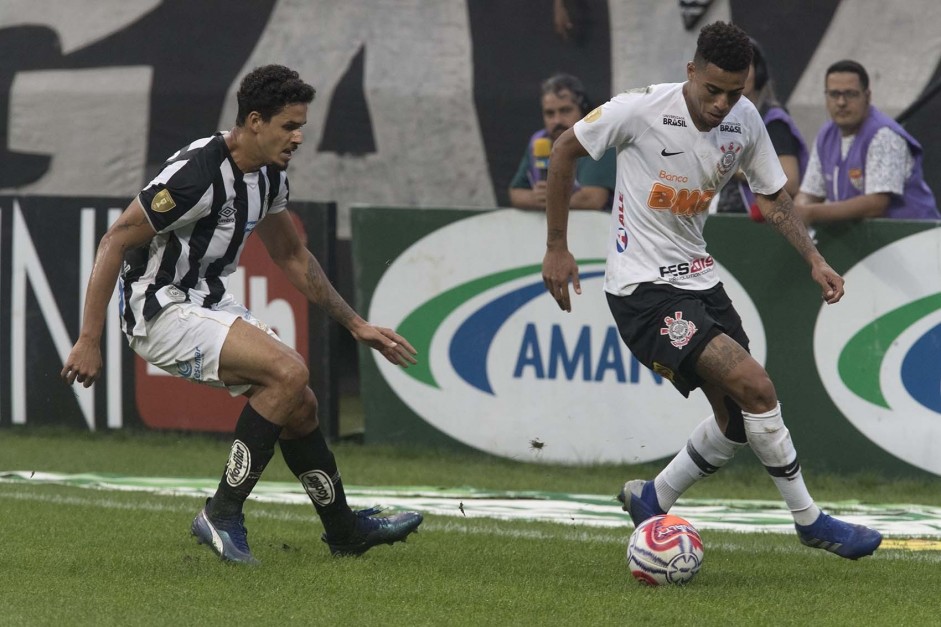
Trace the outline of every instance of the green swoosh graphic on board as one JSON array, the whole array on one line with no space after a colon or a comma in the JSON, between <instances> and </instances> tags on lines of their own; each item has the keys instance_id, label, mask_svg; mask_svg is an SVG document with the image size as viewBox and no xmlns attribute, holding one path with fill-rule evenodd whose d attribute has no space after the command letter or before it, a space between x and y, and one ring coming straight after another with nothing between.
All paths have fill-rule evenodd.
<instances>
[{"instance_id":1,"label":"green swoosh graphic on board","mask_svg":"<svg viewBox=\"0 0 941 627\"><path fill-rule=\"evenodd\" d=\"M418 364L410 366L405 373L415 379L436 388L440 388L432 374L428 357L432 339L443 321L457 308L468 300L485 291L499 285L530 274L541 273L541 264L534 264L505 270L481 277L458 285L430 299L415 309L398 325L397 332L407 339L424 359L420 360ZM577 261L578 265L586 264L603 263L605 259L586 259Z\"/></svg>"},{"instance_id":2,"label":"green swoosh graphic on board","mask_svg":"<svg viewBox=\"0 0 941 627\"><path fill-rule=\"evenodd\" d=\"M885 354L898 336L917 321L941 308L941 292L917 300L895 309L881 316L858 331L844 347L838 359L838 373L848 388L859 397L876 405L889 409L881 389L880 380L880 371Z\"/></svg>"}]
</instances>

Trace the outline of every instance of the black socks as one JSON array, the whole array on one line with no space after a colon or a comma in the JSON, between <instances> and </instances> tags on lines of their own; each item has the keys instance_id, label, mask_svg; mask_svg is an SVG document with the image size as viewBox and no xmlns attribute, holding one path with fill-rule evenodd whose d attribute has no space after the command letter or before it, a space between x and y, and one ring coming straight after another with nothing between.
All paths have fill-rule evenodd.
<instances>
[{"instance_id":1,"label":"black socks","mask_svg":"<svg viewBox=\"0 0 941 627\"><path fill-rule=\"evenodd\" d=\"M238 515L241 511L244 502L253 489L274 453L274 447L283 428L271 422L260 415L250 404L246 404L236 424L234 439L226 468L215 494L208 507L209 518L223 518Z\"/></svg>"},{"instance_id":2,"label":"black socks","mask_svg":"<svg viewBox=\"0 0 941 627\"><path fill-rule=\"evenodd\" d=\"M210 518L225 518L239 515L245 502L273 455L275 442L279 442L285 462L294 475L298 477L318 512L328 536L334 541L346 539L355 527L355 515L348 505L334 456L327 444L319 427L301 438L288 440L278 440L283 428L262 417L250 404L246 404L237 423L227 466L215 494L209 504L207 513Z\"/></svg>"},{"instance_id":3,"label":"black socks","mask_svg":"<svg viewBox=\"0 0 941 627\"><path fill-rule=\"evenodd\" d=\"M298 439L280 439L281 452L286 463L294 475L298 477L320 517L328 536L334 541L345 539L355 527L355 516L348 505L334 455L328 446L319 427L310 433Z\"/></svg>"}]
</instances>

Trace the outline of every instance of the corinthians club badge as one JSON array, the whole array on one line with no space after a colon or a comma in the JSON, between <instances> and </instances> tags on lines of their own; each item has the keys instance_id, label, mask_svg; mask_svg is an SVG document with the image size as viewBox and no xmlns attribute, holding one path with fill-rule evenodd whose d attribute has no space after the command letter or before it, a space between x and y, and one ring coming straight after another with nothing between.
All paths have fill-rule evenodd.
<instances>
[{"instance_id":1,"label":"corinthians club badge","mask_svg":"<svg viewBox=\"0 0 941 627\"><path fill-rule=\"evenodd\" d=\"M681 349L688 344L691 338L697 330L696 325L692 322L683 319L683 313L678 311L674 313L674 317L666 316L663 320L667 326L660 329L660 335L669 335L670 343L676 348Z\"/></svg>"},{"instance_id":2,"label":"corinthians club badge","mask_svg":"<svg viewBox=\"0 0 941 627\"><path fill-rule=\"evenodd\" d=\"M723 176L732 170L736 164L737 156L743 149L742 145L735 142L729 142L719 147L723 154L717 166L718 173Z\"/></svg>"}]
</instances>

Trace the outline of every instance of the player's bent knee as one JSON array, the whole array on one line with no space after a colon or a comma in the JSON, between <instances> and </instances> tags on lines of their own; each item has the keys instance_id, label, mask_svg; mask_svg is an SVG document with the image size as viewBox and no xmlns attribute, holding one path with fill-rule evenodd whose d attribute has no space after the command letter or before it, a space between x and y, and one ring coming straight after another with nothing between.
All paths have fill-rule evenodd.
<instances>
[{"instance_id":1,"label":"player's bent knee","mask_svg":"<svg viewBox=\"0 0 941 627\"><path fill-rule=\"evenodd\" d=\"M318 410L319 405L316 396L308 386L303 392L298 406L291 416L290 420L285 426L286 431L285 436L289 438L303 437L314 430L319 427Z\"/></svg>"},{"instance_id":2,"label":"player's bent knee","mask_svg":"<svg viewBox=\"0 0 941 627\"><path fill-rule=\"evenodd\" d=\"M275 373L275 378L274 385L283 388L288 394L297 395L301 395L308 386L309 380L309 371L303 364L290 360L284 360L278 367Z\"/></svg>"},{"instance_id":3,"label":"player's bent knee","mask_svg":"<svg viewBox=\"0 0 941 627\"><path fill-rule=\"evenodd\" d=\"M736 400L743 410L753 413L760 413L771 411L777 404L777 398L775 389L773 383L767 373L762 370L761 374L750 377L744 381L741 398Z\"/></svg>"}]
</instances>

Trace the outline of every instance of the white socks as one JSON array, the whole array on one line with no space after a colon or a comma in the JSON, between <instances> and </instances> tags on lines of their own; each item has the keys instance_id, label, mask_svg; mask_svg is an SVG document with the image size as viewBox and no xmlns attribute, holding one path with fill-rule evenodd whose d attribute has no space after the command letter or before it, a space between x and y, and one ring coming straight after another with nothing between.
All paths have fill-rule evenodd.
<instances>
[{"instance_id":1,"label":"white socks","mask_svg":"<svg viewBox=\"0 0 941 627\"><path fill-rule=\"evenodd\" d=\"M744 444L729 440L720 430L714 416L710 415L696 427L690 435L687 444L659 474L655 479L655 487L659 503L664 511L668 511L675 503L679 496L700 479L707 477L726 464Z\"/></svg>"},{"instance_id":2,"label":"white socks","mask_svg":"<svg viewBox=\"0 0 941 627\"><path fill-rule=\"evenodd\" d=\"M747 439L753 451L769 473L793 516L796 523L800 525L811 525L820 514L820 509L814 502L804 483L795 448L782 418L780 404L772 410L758 415L742 411Z\"/></svg>"},{"instance_id":3,"label":"white socks","mask_svg":"<svg viewBox=\"0 0 941 627\"><path fill-rule=\"evenodd\" d=\"M743 411L744 425L749 445L769 473L788 507L796 523L803 526L812 524L820 514L820 510L811 497L803 480L795 448L782 418L780 404L776 408L766 413L754 414ZM714 418L711 414L693 430L686 445L654 479L654 486L661 509L668 511L683 493L699 480L712 474L727 463L744 444L730 440L721 432Z\"/></svg>"}]
</instances>

